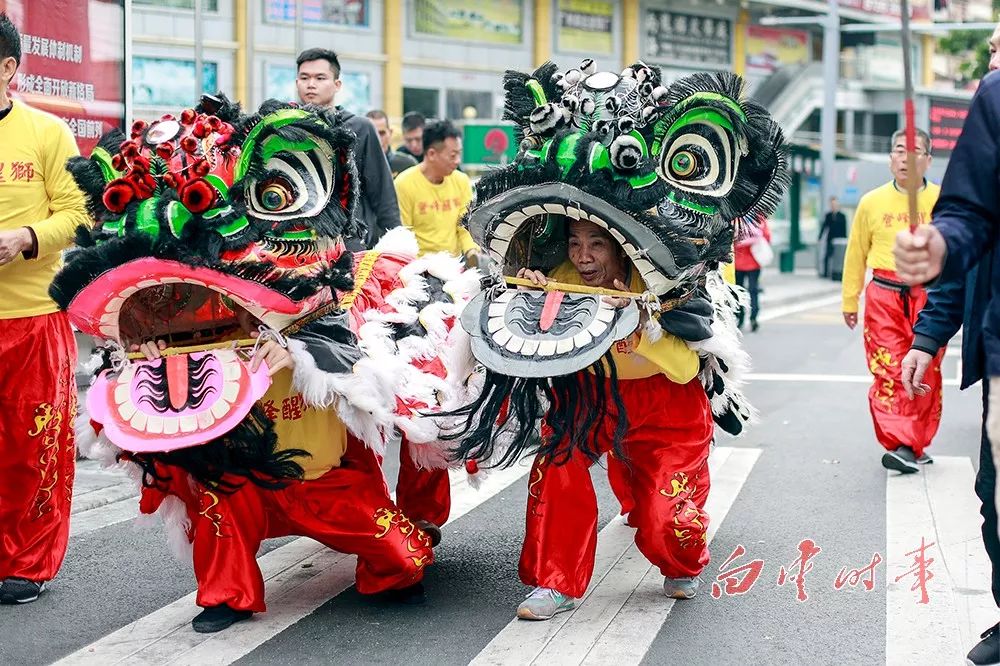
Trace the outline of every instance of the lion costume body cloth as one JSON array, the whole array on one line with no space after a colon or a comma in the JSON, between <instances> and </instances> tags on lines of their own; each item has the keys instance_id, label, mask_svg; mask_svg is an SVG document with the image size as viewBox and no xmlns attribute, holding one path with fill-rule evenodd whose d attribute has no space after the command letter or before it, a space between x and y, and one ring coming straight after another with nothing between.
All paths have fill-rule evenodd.
<instances>
[{"instance_id":1,"label":"lion costume body cloth","mask_svg":"<svg viewBox=\"0 0 1000 666\"><path fill-rule=\"evenodd\" d=\"M178 552L192 551L200 606L264 611L263 579L254 557L263 538L295 534L311 537L337 550L358 555L357 586L362 594L406 587L418 582L433 559L429 538L390 497L379 465L386 441L402 431L413 459L405 463L399 484L447 480L445 449L430 413L463 405L472 363L467 336L456 323L464 303L478 289L479 274L442 255L417 258L417 242L406 229L391 230L372 251L346 254L340 239L352 230L358 186L351 150L355 138L332 113L270 101L249 115L224 98L205 97L199 107L151 123L135 122L128 137L117 131L105 136L89 158L72 160L69 168L88 198L96 230L78 232L78 244L50 291L78 329L105 341L95 358L95 374L77 430L85 454L129 469L142 486L141 512L162 514ZM251 372L250 358L262 340L288 347L295 366L269 377L266 364ZM127 351L148 340L164 340L168 347L161 358L150 362Z\"/></svg>"},{"instance_id":2,"label":"lion costume body cloth","mask_svg":"<svg viewBox=\"0 0 1000 666\"><path fill-rule=\"evenodd\" d=\"M598 512L588 468L605 453L612 486L636 532L636 546L668 578L693 578L708 564L706 499L709 491L708 456L715 426L737 435L754 414L740 391L740 378L748 366L735 321L741 293L721 280L719 264L731 260L734 237L743 227L772 212L787 183L781 131L762 108L741 98L742 80L733 74L698 74L665 86L657 69L637 62L620 73L598 71L590 59L564 73L548 62L530 74L509 71L505 77L505 118L516 123L521 149L512 164L483 176L467 221L473 236L497 266L461 316L476 358L485 368L482 393L454 414L465 420L452 434L458 457L498 465L512 464L526 453L535 456L528 483L527 531L519 565L523 582L580 598L589 584L594 564ZM587 227L613 244L625 263L628 306L616 308L587 286L569 251L571 228ZM550 284L542 291L514 278L523 268L547 273Z\"/></svg>"}]
</instances>

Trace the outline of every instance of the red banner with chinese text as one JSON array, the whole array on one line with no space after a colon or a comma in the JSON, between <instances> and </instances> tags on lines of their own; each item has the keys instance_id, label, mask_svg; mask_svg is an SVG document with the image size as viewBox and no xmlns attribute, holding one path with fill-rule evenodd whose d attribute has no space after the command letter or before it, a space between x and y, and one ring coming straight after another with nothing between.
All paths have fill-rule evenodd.
<instances>
[{"instance_id":1,"label":"red banner with chinese text","mask_svg":"<svg viewBox=\"0 0 1000 666\"><path fill-rule=\"evenodd\" d=\"M21 33L22 61L11 87L12 97L63 118L70 127L83 154L88 154L103 133L114 127L121 127L124 121L125 66L124 0L0 0L0 10L6 11Z\"/></svg>"}]
</instances>

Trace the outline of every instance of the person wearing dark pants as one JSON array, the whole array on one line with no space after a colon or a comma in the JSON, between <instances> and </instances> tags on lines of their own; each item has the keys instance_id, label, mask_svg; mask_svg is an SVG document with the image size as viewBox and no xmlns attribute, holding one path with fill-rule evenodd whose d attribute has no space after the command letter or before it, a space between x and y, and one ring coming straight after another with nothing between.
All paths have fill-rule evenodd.
<instances>
[{"instance_id":1,"label":"person wearing dark pants","mask_svg":"<svg viewBox=\"0 0 1000 666\"><path fill-rule=\"evenodd\" d=\"M751 331L758 331L759 297L759 280L762 267L754 253L754 245L764 242L770 244L771 236L766 220L761 218L751 232L736 242L735 257L736 284L748 290L750 299L750 321ZM742 328L745 316L745 309L741 309L738 318L738 326Z\"/></svg>"},{"instance_id":2,"label":"person wearing dark pants","mask_svg":"<svg viewBox=\"0 0 1000 666\"><path fill-rule=\"evenodd\" d=\"M990 252L965 279L942 281L928 291L927 305L920 313L914 328L914 339L910 351L901 362L904 388L910 396L922 390L924 375L934 358L962 326L962 374L960 388L964 390L982 380L985 372L985 349L983 343L983 322L986 304L992 295L993 276L998 275L995 252ZM981 432L979 469L975 482L975 491L981 503L983 541L992 569L992 593L995 601L1000 608L1000 536L998 532L998 515L994 500L996 487L996 469L986 429L989 382L983 382L983 426ZM995 625L982 634L982 641L970 653L970 662L977 665L1000 663L1000 627Z\"/></svg>"},{"instance_id":3,"label":"person wearing dark pants","mask_svg":"<svg viewBox=\"0 0 1000 666\"><path fill-rule=\"evenodd\" d=\"M757 331L759 326L758 322L759 306L759 281L761 270L760 268L749 270L736 270L736 284L748 291L750 299L750 324L753 331ZM742 328L744 322L745 310L741 309L738 320L739 326Z\"/></svg>"},{"instance_id":4,"label":"person wearing dark pants","mask_svg":"<svg viewBox=\"0 0 1000 666\"><path fill-rule=\"evenodd\" d=\"M837 197L829 197L830 210L824 217L819 234L819 240L824 243L825 251L823 255L823 266L822 277L833 277L831 261L833 255L834 241L838 239L847 239L847 224L846 217L840 209Z\"/></svg>"}]
</instances>

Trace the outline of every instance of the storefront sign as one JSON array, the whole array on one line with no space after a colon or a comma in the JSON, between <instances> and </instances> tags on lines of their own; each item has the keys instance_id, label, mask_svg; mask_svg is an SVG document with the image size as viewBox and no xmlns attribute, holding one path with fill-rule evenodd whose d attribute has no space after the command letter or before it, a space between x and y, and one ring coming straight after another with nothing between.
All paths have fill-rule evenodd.
<instances>
[{"instance_id":1,"label":"storefront sign","mask_svg":"<svg viewBox=\"0 0 1000 666\"><path fill-rule=\"evenodd\" d=\"M752 25L747 28L746 53L746 64L747 72L765 74L773 72L782 67L808 62L810 58L808 32L799 30Z\"/></svg>"},{"instance_id":2,"label":"storefront sign","mask_svg":"<svg viewBox=\"0 0 1000 666\"><path fill-rule=\"evenodd\" d=\"M522 0L494 0L490 2L469 2L465 0L413 0L413 28L417 36L442 37L489 44L521 44L523 28Z\"/></svg>"},{"instance_id":3,"label":"storefront sign","mask_svg":"<svg viewBox=\"0 0 1000 666\"><path fill-rule=\"evenodd\" d=\"M613 53L613 29L614 7L612 3L601 0L559 0L558 13L558 50L564 52L568 51L585 53L608 54Z\"/></svg>"},{"instance_id":4,"label":"storefront sign","mask_svg":"<svg viewBox=\"0 0 1000 666\"><path fill-rule=\"evenodd\" d=\"M118 0L0 0L0 10L6 11L21 33L22 60L11 89L13 97L64 119L73 133L82 153L89 154L102 134L114 127L123 127L125 78L124 55L124 9Z\"/></svg>"},{"instance_id":5,"label":"storefront sign","mask_svg":"<svg viewBox=\"0 0 1000 666\"><path fill-rule=\"evenodd\" d=\"M718 68L731 67L732 22L729 18L699 15L668 10L648 9L645 16L646 55L650 60Z\"/></svg>"},{"instance_id":6,"label":"storefront sign","mask_svg":"<svg viewBox=\"0 0 1000 666\"><path fill-rule=\"evenodd\" d=\"M936 157L949 155L954 149L968 113L969 102L965 100L943 99L931 99L929 114L929 133L931 140L931 153Z\"/></svg>"}]
</instances>

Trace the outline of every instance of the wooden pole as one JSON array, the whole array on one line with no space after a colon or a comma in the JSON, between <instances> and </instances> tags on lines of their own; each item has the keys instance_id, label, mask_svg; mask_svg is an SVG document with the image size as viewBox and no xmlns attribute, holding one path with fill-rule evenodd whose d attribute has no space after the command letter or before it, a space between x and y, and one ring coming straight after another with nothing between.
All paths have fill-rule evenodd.
<instances>
[{"instance_id":1,"label":"wooden pole","mask_svg":"<svg viewBox=\"0 0 1000 666\"><path fill-rule=\"evenodd\" d=\"M557 282L550 280L544 285L538 285L528 279L506 276L505 280L508 284L527 287L547 291L560 291L568 293L591 294L621 298L637 299L644 301L649 299L645 294L576 284Z\"/></svg>"},{"instance_id":2,"label":"wooden pole","mask_svg":"<svg viewBox=\"0 0 1000 666\"><path fill-rule=\"evenodd\" d=\"M207 344L170 348L160 351L160 356L167 356L222 349L227 349L246 348L253 347L256 343L256 339L248 338ZM127 356L128 359L133 360L146 358L142 352L130 352Z\"/></svg>"},{"instance_id":3,"label":"wooden pole","mask_svg":"<svg viewBox=\"0 0 1000 666\"><path fill-rule=\"evenodd\" d=\"M909 221L911 233L915 231L918 223L917 196L919 188L922 183L918 183L916 177L916 137L911 38L909 14L909 0L901 0L901 40L903 52L904 82L904 105L907 179L906 184L906 189L908 201Z\"/></svg>"}]
</instances>

